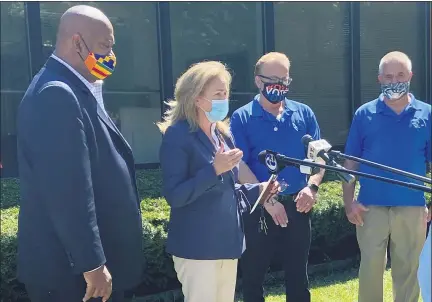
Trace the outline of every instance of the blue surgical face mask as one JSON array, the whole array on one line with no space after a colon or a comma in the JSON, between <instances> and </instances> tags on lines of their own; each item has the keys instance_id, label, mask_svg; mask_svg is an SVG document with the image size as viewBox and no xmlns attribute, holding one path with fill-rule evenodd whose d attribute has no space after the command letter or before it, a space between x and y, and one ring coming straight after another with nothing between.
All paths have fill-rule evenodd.
<instances>
[{"instance_id":1,"label":"blue surgical face mask","mask_svg":"<svg viewBox=\"0 0 432 302\"><path fill-rule=\"evenodd\" d=\"M206 100L212 103L212 108L210 112L205 111L203 110L206 116L211 123L213 123L224 120L228 114L229 110L229 102L226 98L225 100Z\"/></svg>"},{"instance_id":2,"label":"blue surgical face mask","mask_svg":"<svg viewBox=\"0 0 432 302\"><path fill-rule=\"evenodd\" d=\"M381 86L381 90L384 97L390 100L396 100L400 98L409 92L410 82L397 82L399 83L395 83L383 84Z\"/></svg>"}]
</instances>

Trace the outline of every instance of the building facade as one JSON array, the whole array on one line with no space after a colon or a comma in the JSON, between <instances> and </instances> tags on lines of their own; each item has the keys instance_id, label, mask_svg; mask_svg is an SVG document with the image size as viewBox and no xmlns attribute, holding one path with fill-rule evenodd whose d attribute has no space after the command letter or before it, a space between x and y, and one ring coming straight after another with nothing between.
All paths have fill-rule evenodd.
<instances>
[{"instance_id":1,"label":"building facade","mask_svg":"<svg viewBox=\"0 0 432 302\"><path fill-rule=\"evenodd\" d=\"M114 48L118 61L116 72L105 82L105 106L132 147L139 167L150 168L159 166L158 151L162 136L154 124L161 119L165 101L173 96L174 84L181 73L191 64L204 60L221 60L229 66L234 75L231 97L231 112L250 101L257 92L253 77L254 64L261 55L272 50L286 53L292 62L291 74L290 98L308 104L316 114L324 136L333 146L343 146L349 129L353 113L361 104L377 97L379 93L377 73L380 58L389 51L401 50L412 58L414 76L411 87L417 98L432 102L431 7L431 2L79 2L95 6L105 12L114 25L116 44ZM57 27L62 13L77 2L15 2L1 2L1 150L2 176L17 177L16 146L16 114L19 103L32 78L44 64L54 49Z\"/></svg>"}]
</instances>

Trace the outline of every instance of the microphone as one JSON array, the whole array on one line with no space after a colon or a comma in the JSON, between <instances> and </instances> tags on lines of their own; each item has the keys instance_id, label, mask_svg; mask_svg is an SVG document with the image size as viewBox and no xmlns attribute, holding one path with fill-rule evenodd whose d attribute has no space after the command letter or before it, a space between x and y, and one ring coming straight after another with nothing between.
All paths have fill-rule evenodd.
<instances>
[{"instance_id":1,"label":"microphone","mask_svg":"<svg viewBox=\"0 0 432 302\"><path fill-rule=\"evenodd\" d=\"M277 158L277 153L272 151L264 150L265 151L261 151L258 155L258 158L261 163L265 164L268 170L273 174L277 174L281 169L278 164Z\"/></svg>"},{"instance_id":2,"label":"microphone","mask_svg":"<svg viewBox=\"0 0 432 302\"><path fill-rule=\"evenodd\" d=\"M331 161L327 153L331 148L332 147L327 141L322 139L318 140L314 140L311 135L304 135L301 140L301 141L307 148L307 158L311 159L315 161L319 158L323 159L326 163L330 162Z\"/></svg>"},{"instance_id":3,"label":"microphone","mask_svg":"<svg viewBox=\"0 0 432 302\"><path fill-rule=\"evenodd\" d=\"M265 164L270 173L274 176L278 174L282 169L288 166L301 167L301 166L319 168L337 172L339 177L343 180L346 178L347 182L351 182L355 179L353 175L358 175L358 176L398 185L428 193L432 193L432 188L414 183L405 182L393 179L346 169L334 162L333 157L330 164L325 164L313 162L311 159L302 160L295 158L285 156L269 150L263 150L258 154L258 159L261 163ZM401 170L396 171L411 174L411 176L416 176L416 179L421 177L418 175L409 173ZM380 165L388 170L390 167ZM378 165L375 162L374 165Z\"/></svg>"},{"instance_id":4,"label":"microphone","mask_svg":"<svg viewBox=\"0 0 432 302\"><path fill-rule=\"evenodd\" d=\"M307 158L311 159L315 161L320 158L327 164L338 168L345 169L343 167L330 158L327 152L333 147L325 140L321 139L319 140L315 140L309 135L304 135L300 141L307 147ZM336 172L336 174L341 181L351 184L355 181L355 176L347 173Z\"/></svg>"},{"instance_id":5,"label":"microphone","mask_svg":"<svg viewBox=\"0 0 432 302\"><path fill-rule=\"evenodd\" d=\"M287 161L288 158L284 156L273 151L267 150L263 150L258 154L258 158L259 162L265 165L271 174L277 174L287 166ZM314 167L307 165L308 162L313 163L313 160L309 159L302 160L294 159L295 161L290 162L288 165L297 166L302 174L313 175L319 173L320 169L319 167Z\"/></svg>"}]
</instances>

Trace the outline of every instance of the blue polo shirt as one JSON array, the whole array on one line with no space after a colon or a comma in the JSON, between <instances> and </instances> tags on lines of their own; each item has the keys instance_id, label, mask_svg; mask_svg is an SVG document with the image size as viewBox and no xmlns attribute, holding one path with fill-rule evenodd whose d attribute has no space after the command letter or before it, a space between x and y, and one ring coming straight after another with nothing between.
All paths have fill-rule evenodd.
<instances>
[{"instance_id":1,"label":"blue polo shirt","mask_svg":"<svg viewBox=\"0 0 432 302\"><path fill-rule=\"evenodd\" d=\"M238 109L232 114L231 121L231 131L233 135L236 147L243 151L243 160L249 167L256 176L260 182L267 181L270 175L265 165L259 162L258 155L261 151L268 149L277 152L286 156L304 160L306 157L306 150L300 139L306 134L310 134L314 139L320 139L320 130L314 114L311 109L307 105L287 99L284 101L285 109L279 121L275 116L264 110L259 102L259 94L251 102ZM293 166L284 168L279 175L279 179L283 179L289 186L282 194L291 194L296 193L302 189L307 185L307 179L305 174L300 173L299 168Z\"/></svg>"},{"instance_id":2,"label":"blue polo shirt","mask_svg":"<svg viewBox=\"0 0 432 302\"><path fill-rule=\"evenodd\" d=\"M356 111L345 147L345 153L350 155L423 176L426 176L426 164L431 162L431 105L425 103L415 99L414 95L410 94L411 102L399 116L388 107L382 99L382 95L377 99L363 105ZM396 185L361 177L360 182L360 189L358 200L365 205L386 206L425 206L425 198L423 192ZM363 172L413 183L424 184L419 181L361 164L359 170Z\"/></svg>"}]
</instances>

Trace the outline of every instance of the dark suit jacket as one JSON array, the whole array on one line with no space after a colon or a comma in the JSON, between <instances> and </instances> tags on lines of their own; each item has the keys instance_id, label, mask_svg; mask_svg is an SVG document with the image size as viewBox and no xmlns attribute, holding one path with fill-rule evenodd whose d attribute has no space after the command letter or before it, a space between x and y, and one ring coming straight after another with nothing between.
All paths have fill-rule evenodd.
<instances>
[{"instance_id":1,"label":"dark suit jacket","mask_svg":"<svg viewBox=\"0 0 432 302\"><path fill-rule=\"evenodd\" d=\"M142 246L142 227L132 151L109 117L104 113L85 84L66 67L54 59L50 59L32 81L20 105L18 113L18 154L21 190L18 238L18 276L22 282L49 289L54 289L73 281L84 272L94 269L105 263L112 274L114 288L125 289L135 286L141 280L143 259Z\"/></svg>"},{"instance_id":2,"label":"dark suit jacket","mask_svg":"<svg viewBox=\"0 0 432 302\"><path fill-rule=\"evenodd\" d=\"M202 130L191 132L187 121L181 121L169 127L164 135L160 150L160 158L163 177L163 193L171 207L171 213L168 229L167 252L178 257L189 259L207 260L216 259L239 259L242 253L243 241L243 231L238 221L239 201L244 196L253 203L258 197L259 191L259 185L237 185L238 169L236 168L221 175L217 176L212 165L216 151L214 146ZM233 142L228 140L228 145L233 149Z\"/></svg>"}]
</instances>

